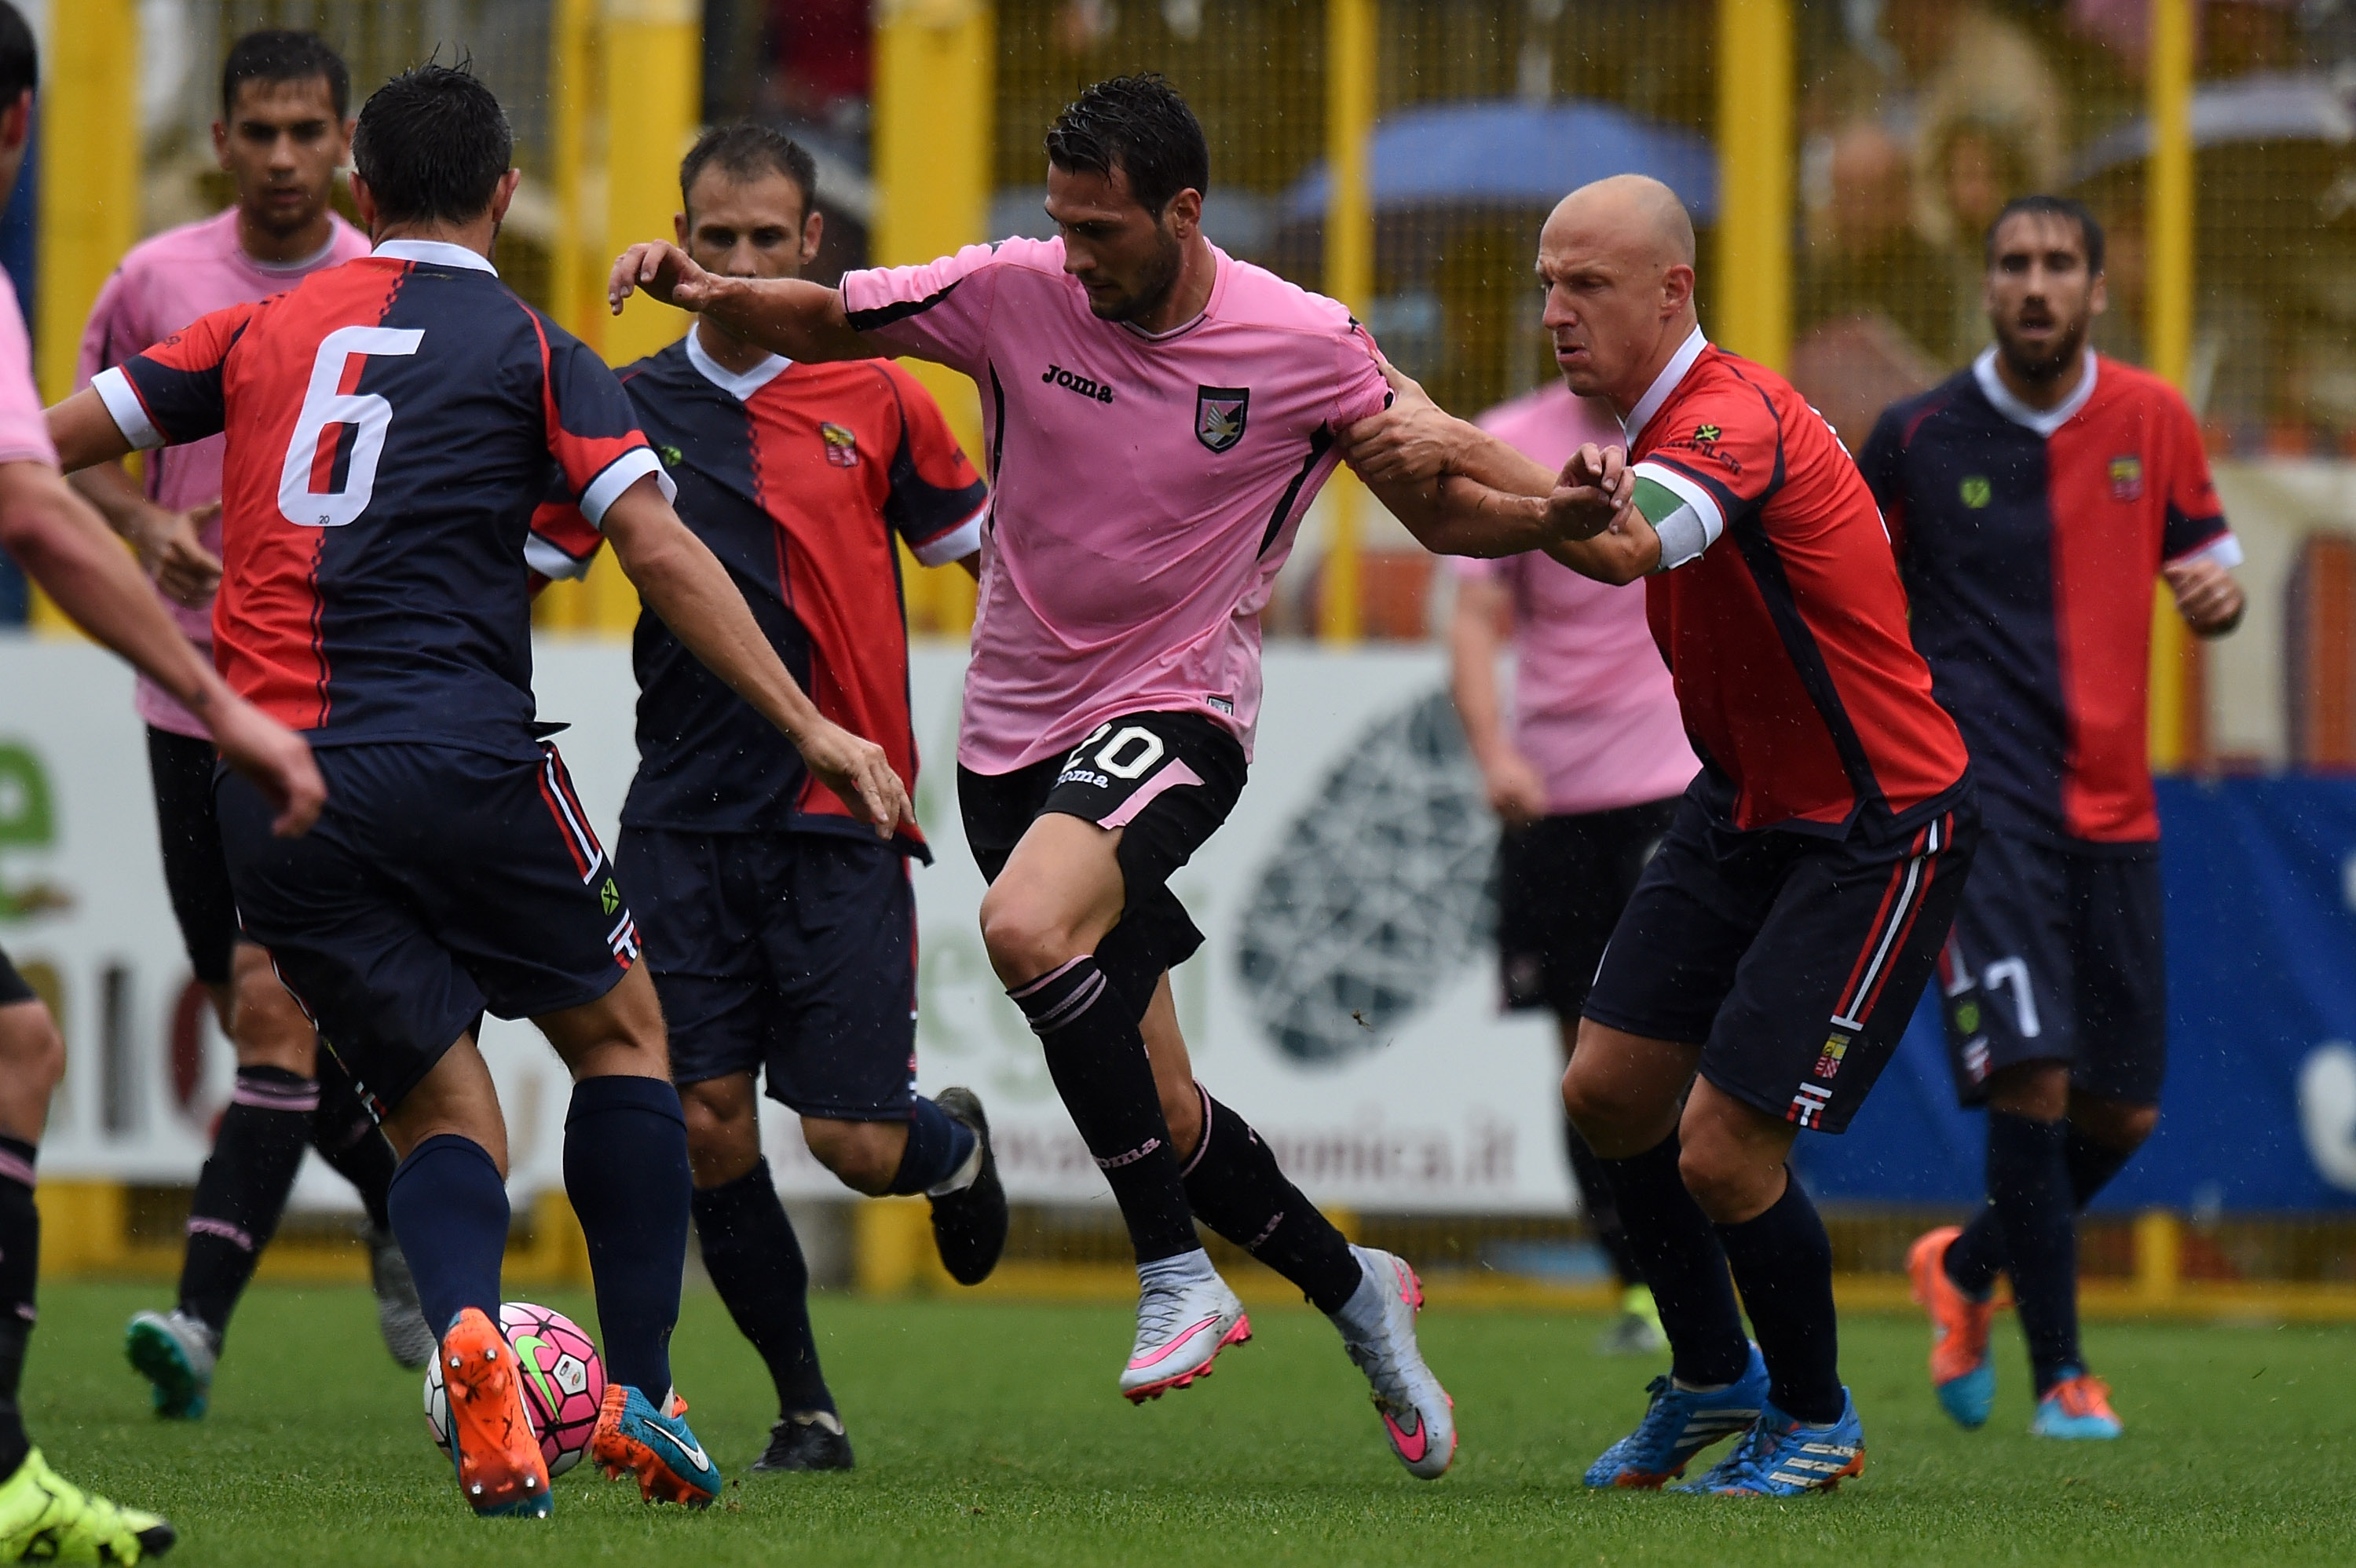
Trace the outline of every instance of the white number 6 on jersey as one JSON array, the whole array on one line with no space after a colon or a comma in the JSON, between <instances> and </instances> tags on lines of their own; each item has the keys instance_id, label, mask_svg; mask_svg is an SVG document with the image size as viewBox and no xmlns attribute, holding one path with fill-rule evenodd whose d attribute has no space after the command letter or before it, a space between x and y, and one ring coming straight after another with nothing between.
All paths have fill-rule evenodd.
<instances>
[{"instance_id":1,"label":"white number 6 on jersey","mask_svg":"<svg viewBox=\"0 0 2356 1568\"><path fill-rule=\"evenodd\" d=\"M355 521L369 506L392 411L381 395L341 392L348 362L371 355L411 356L418 351L423 331L356 325L336 329L320 343L282 472L278 507L288 521L299 526L337 527ZM356 430L343 488L320 494L311 488L326 431L346 424Z\"/></svg>"}]
</instances>

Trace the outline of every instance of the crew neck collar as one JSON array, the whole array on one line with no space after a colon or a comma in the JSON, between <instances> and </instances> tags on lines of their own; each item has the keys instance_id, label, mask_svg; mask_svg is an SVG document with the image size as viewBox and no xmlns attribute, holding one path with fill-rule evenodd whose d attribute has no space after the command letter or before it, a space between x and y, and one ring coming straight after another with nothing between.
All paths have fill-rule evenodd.
<instances>
[{"instance_id":1,"label":"crew neck collar","mask_svg":"<svg viewBox=\"0 0 2356 1568\"><path fill-rule=\"evenodd\" d=\"M266 261L254 257L240 245L240 253L250 266L264 273L285 275L305 272L315 269L330 260L342 237L331 219L328 238L324 244L309 255L291 261Z\"/></svg>"},{"instance_id":2,"label":"crew neck collar","mask_svg":"<svg viewBox=\"0 0 2356 1568\"><path fill-rule=\"evenodd\" d=\"M2083 369L2078 384L2062 402L2049 410L2039 410L2023 401L2004 384L1997 368L1997 349L1991 344L1973 361L1973 375L1982 393L2001 416L2048 439L2085 406L2096 389L2098 359L2091 346L2083 350Z\"/></svg>"},{"instance_id":3,"label":"crew neck collar","mask_svg":"<svg viewBox=\"0 0 2356 1568\"><path fill-rule=\"evenodd\" d=\"M395 239L380 242L374 247L373 255L406 261L487 272L497 277L497 269L487 259L466 247L444 241L408 239Z\"/></svg>"},{"instance_id":4,"label":"crew neck collar","mask_svg":"<svg viewBox=\"0 0 2356 1568\"><path fill-rule=\"evenodd\" d=\"M1209 247L1215 270L1214 285L1201 312L1185 322L1161 333L1147 332L1131 322L1123 321L1117 325L1149 346L1167 343L1192 332L1212 318L1218 307L1228 278L1229 260L1215 244Z\"/></svg>"},{"instance_id":5,"label":"crew neck collar","mask_svg":"<svg viewBox=\"0 0 2356 1568\"><path fill-rule=\"evenodd\" d=\"M1709 343L1697 323L1665 367L1622 423L1628 441L1633 445L1654 415L1663 407Z\"/></svg>"},{"instance_id":6,"label":"crew neck collar","mask_svg":"<svg viewBox=\"0 0 2356 1568\"><path fill-rule=\"evenodd\" d=\"M749 371L734 372L721 365L700 342L700 326L690 331L685 338L687 356L691 366L708 380L744 403L794 364L789 358L772 353Z\"/></svg>"}]
</instances>

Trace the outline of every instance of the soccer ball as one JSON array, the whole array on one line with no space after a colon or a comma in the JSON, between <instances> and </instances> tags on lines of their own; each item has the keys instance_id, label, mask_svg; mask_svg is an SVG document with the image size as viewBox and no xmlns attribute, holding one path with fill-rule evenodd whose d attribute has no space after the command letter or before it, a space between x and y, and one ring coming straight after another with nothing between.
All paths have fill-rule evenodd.
<instances>
[{"instance_id":1,"label":"soccer ball","mask_svg":"<svg viewBox=\"0 0 2356 1568\"><path fill-rule=\"evenodd\" d=\"M564 1315L535 1303L508 1302L501 1307L501 1328L521 1365L523 1401L552 1479L576 1465L588 1446L606 1385L601 1360L591 1338ZM429 1360L423 1387L424 1413L431 1436L446 1457L450 1453L449 1414L440 1356Z\"/></svg>"}]
</instances>

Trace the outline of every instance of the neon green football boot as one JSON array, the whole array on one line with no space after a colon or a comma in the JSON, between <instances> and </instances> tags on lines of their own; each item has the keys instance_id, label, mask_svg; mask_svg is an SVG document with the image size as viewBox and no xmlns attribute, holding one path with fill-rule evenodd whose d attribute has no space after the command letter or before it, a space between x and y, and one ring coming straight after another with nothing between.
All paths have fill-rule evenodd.
<instances>
[{"instance_id":1,"label":"neon green football boot","mask_svg":"<svg viewBox=\"0 0 2356 1568\"><path fill-rule=\"evenodd\" d=\"M177 1539L172 1526L157 1515L122 1507L57 1477L36 1448L0 1487L0 1563L43 1562L91 1564L134 1564L166 1553Z\"/></svg>"}]
</instances>

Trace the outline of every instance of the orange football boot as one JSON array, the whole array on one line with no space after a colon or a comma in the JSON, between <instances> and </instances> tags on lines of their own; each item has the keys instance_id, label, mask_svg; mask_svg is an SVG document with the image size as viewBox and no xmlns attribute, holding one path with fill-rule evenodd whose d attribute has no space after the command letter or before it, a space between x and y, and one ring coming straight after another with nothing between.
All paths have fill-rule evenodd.
<instances>
[{"instance_id":1,"label":"orange football boot","mask_svg":"<svg viewBox=\"0 0 2356 1568\"><path fill-rule=\"evenodd\" d=\"M439 1346L447 1400L452 1456L461 1491L478 1516L548 1517L553 1506L541 1447L524 1407L516 1353L499 1327L477 1307L461 1311Z\"/></svg>"},{"instance_id":2,"label":"orange football boot","mask_svg":"<svg viewBox=\"0 0 2356 1568\"><path fill-rule=\"evenodd\" d=\"M1927 1313L1934 1335L1928 1364L1934 1392L1943 1408L1959 1425L1974 1430L1986 1424L1993 1403L1995 1375L1987 1344L1995 1308L1992 1301L1974 1301L1948 1277L1944 1264L1949 1247L1961 1232L1960 1227L1947 1226L1926 1232L1912 1245L1907 1258L1913 1298Z\"/></svg>"}]
</instances>

